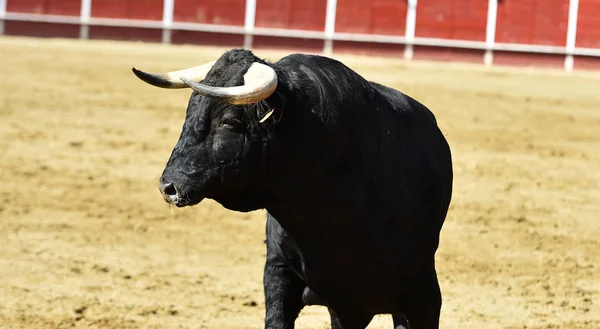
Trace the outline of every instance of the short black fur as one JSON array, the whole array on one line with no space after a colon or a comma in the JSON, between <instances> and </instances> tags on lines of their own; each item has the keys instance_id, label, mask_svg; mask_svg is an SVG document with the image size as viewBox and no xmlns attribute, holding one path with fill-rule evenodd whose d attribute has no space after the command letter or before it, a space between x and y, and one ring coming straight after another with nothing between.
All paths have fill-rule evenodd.
<instances>
[{"instance_id":1,"label":"short black fur","mask_svg":"<svg viewBox=\"0 0 600 329\"><path fill-rule=\"evenodd\" d=\"M267 255L264 278L267 328L293 328L296 317L305 304L317 303L329 307L333 327L349 329L366 327L375 314L393 313L395 326L406 326L407 318L411 328L438 328L441 296L436 274L434 257L451 198L453 176L450 149L432 114L425 106L399 91L366 80L339 61L316 55L293 54L273 63L259 59L249 51L236 49L225 53L215 64L203 82L211 86L226 87L242 85L244 74L253 62L268 64L277 72L278 88L268 99L252 105L226 105L195 93L191 95L181 136L160 180L175 184L181 196L177 206L191 206L206 198L214 199L229 209L240 211L267 209ZM274 114L264 124L258 121L273 108Z\"/></svg>"}]
</instances>

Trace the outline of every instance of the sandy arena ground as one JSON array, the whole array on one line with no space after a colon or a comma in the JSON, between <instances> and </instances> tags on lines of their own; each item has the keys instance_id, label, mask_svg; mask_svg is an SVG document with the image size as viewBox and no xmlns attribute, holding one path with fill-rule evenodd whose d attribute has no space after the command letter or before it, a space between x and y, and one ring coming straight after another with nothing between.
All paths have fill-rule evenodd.
<instances>
[{"instance_id":1,"label":"sandy arena ground","mask_svg":"<svg viewBox=\"0 0 600 329\"><path fill-rule=\"evenodd\" d=\"M245 214L231 212L208 200L194 208L169 209L157 191L157 180L180 132L189 90L168 91L150 87L133 77L131 66L153 71L183 68L215 59L224 49L129 43L0 38L0 328L263 328L262 272L264 255L264 211ZM410 63L386 59L347 57L339 58L368 78L399 88L432 108L453 149L456 176L453 202L443 233L437 259L443 295L442 328L600 328L600 74L476 67L456 64ZM329 328L329 319L323 307L306 307L297 322L297 328ZM368 328L392 328L389 316L377 316ZM259 51L258 56L276 59L281 53Z\"/></svg>"}]
</instances>

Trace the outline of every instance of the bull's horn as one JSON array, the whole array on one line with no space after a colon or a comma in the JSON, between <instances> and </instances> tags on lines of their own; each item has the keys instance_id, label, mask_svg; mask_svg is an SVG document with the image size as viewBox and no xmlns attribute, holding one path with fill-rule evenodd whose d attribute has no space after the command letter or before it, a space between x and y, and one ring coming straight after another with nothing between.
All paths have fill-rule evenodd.
<instances>
[{"instance_id":1,"label":"bull's horn","mask_svg":"<svg viewBox=\"0 0 600 329\"><path fill-rule=\"evenodd\" d=\"M202 65L181 70L158 74L147 73L132 67L133 72L137 77L151 85L163 88L173 89L182 88L190 88L180 79L183 77L193 81L200 81L204 79L216 61L213 61Z\"/></svg>"},{"instance_id":2,"label":"bull's horn","mask_svg":"<svg viewBox=\"0 0 600 329\"><path fill-rule=\"evenodd\" d=\"M256 103L269 97L275 90L277 86L277 75L274 69L264 64L260 63L254 62L247 71L244 76L244 85L232 87L215 87L206 85L192 80L185 76L180 78L187 85L197 92L205 96L210 97L218 101L231 104L245 104Z\"/></svg>"}]
</instances>

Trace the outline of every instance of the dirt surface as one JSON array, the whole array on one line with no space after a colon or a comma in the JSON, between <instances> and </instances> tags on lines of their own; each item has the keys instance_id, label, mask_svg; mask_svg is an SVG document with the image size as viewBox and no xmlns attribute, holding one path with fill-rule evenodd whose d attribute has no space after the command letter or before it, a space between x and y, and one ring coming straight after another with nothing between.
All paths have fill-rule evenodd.
<instances>
[{"instance_id":1,"label":"dirt surface","mask_svg":"<svg viewBox=\"0 0 600 329\"><path fill-rule=\"evenodd\" d=\"M180 131L190 90L169 91L153 88L136 79L130 71L132 65L152 71L177 69L215 59L224 49L129 43L0 38L0 328L263 328L262 272L264 261L264 211L243 214L227 211L210 200L192 208L169 209L158 192L157 181ZM456 176L453 202L443 232L437 260L443 295L442 328L600 328L600 75L591 73L566 74L558 71L535 71L450 64L416 63L358 57L339 58L368 78L396 87L432 108L453 149ZM324 307L306 307L297 322L297 328L328 328L329 320ZM368 328L392 328L390 316L377 316ZM259 56L275 59L283 53L260 51Z\"/></svg>"}]
</instances>

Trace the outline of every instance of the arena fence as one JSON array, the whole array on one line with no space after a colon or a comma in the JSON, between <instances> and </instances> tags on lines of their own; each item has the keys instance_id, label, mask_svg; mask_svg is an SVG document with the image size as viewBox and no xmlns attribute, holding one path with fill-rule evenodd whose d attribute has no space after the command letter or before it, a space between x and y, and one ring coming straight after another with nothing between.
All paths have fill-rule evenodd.
<instances>
[{"instance_id":1,"label":"arena fence","mask_svg":"<svg viewBox=\"0 0 600 329\"><path fill-rule=\"evenodd\" d=\"M569 71L578 68L600 68L600 0L356 0L58 0L0 0L0 35L57 36L61 37L119 39L154 41L166 43L193 43L257 48L266 47L292 48L327 54L338 52L395 56L407 59L424 59L480 62L489 65L497 64L547 66L560 66Z\"/></svg>"}]
</instances>

